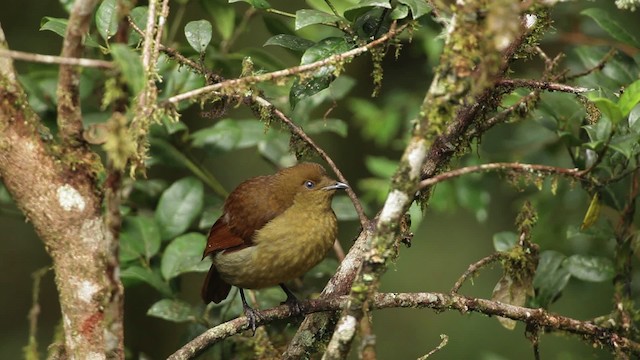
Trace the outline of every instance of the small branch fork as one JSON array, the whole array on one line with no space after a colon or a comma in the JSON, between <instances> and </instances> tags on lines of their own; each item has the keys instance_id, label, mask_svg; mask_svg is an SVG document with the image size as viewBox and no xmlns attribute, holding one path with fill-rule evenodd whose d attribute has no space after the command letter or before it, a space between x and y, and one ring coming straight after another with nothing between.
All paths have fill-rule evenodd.
<instances>
[{"instance_id":1,"label":"small branch fork","mask_svg":"<svg viewBox=\"0 0 640 360\"><path fill-rule=\"evenodd\" d=\"M535 309L511 305L485 299L471 298L454 294L448 294L424 292L422 293L377 293L372 299L371 305L373 309L397 308L430 308L437 311L458 310L463 314L471 312L481 313L487 315L504 317L551 330L559 330L585 337L600 345L630 353L636 356L640 355L640 344L606 328L601 327L592 323L550 313L543 309ZM170 356L168 360L181 360L194 358L200 353L212 345L241 332L248 329L248 323L246 317L241 317L221 324L208 330L187 344ZM308 314L317 312L338 311L346 306L349 296L339 296L326 299L307 300L300 303L304 314ZM290 310L286 305L259 312L261 316L257 323L263 325L273 321L287 318L291 316Z\"/></svg>"}]
</instances>

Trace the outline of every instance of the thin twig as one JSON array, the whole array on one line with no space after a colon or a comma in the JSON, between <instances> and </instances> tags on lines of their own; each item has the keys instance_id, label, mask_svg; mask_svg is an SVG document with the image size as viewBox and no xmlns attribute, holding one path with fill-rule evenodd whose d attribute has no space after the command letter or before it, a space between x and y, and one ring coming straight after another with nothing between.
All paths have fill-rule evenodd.
<instances>
[{"instance_id":1,"label":"thin twig","mask_svg":"<svg viewBox=\"0 0 640 360\"><path fill-rule=\"evenodd\" d=\"M606 64L616 53L616 49L611 49L596 65L592 67L581 72L575 74L569 75L564 80L571 80L588 75L596 71L600 71L604 68Z\"/></svg>"},{"instance_id":2,"label":"thin twig","mask_svg":"<svg viewBox=\"0 0 640 360\"><path fill-rule=\"evenodd\" d=\"M111 69L114 68L114 64L108 61L102 60L83 58L75 58L40 54L11 50L0 49L0 57L8 57L17 60L32 62L49 64L66 65L87 67L91 67Z\"/></svg>"},{"instance_id":3,"label":"thin twig","mask_svg":"<svg viewBox=\"0 0 640 360\"><path fill-rule=\"evenodd\" d=\"M40 288L40 284L43 276L50 270L49 266L39 269L32 273L33 282L32 289L32 304L28 314L29 324L29 337L28 344L24 351L28 353L26 357L34 356L38 359L38 345L37 340L38 318L41 309L39 301Z\"/></svg>"},{"instance_id":4,"label":"thin twig","mask_svg":"<svg viewBox=\"0 0 640 360\"><path fill-rule=\"evenodd\" d=\"M441 334L440 337L441 339L441 343L435 348L425 355L417 359L418 360L425 360L432 355L446 346L448 342L448 336L444 334Z\"/></svg>"},{"instance_id":5,"label":"thin twig","mask_svg":"<svg viewBox=\"0 0 640 360\"><path fill-rule=\"evenodd\" d=\"M572 169L552 166L532 164L510 163L490 163L466 167L465 167L442 173L434 177L423 180L419 183L419 189L423 189L434 184L470 173L488 171L506 171L504 170L526 173L531 173L554 174L582 180L585 174L584 171L581 171L576 168Z\"/></svg>"},{"instance_id":6,"label":"thin twig","mask_svg":"<svg viewBox=\"0 0 640 360\"><path fill-rule=\"evenodd\" d=\"M206 95L223 88L230 89L242 89L243 85L275 80L279 78L291 76L302 73L307 72L352 58L368 51L372 48L383 44L390 39L401 33L408 25L406 24L396 28L392 27L385 35L363 46L308 64L293 67L264 74L250 76L229 80L215 84L206 86L173 96L164 101L168 104L176 104L181 101L193 99L202 96Z\"/></svg>"},{"instance_id":7,"label":"thin twig","mask_svg":"<svg viewBox=\"0 0 640 360\"><path fill-rule=\"evenodd\" d=\"M339 181L349 184L347 180L339 169L335 163L327 153L315 143L315 141L308 136L301 127L296 124L281 111L273 106L269 101L259 96L251 97L258 105L272 109L272 113L276 116L289 127L290 131L296 134L312 147L329 165L335 173ZM361 225L364 227L368 224L369 220L364 212L364 210L353 189L350 186L346 191L352 202L359 217Z\"/></svg>"},{"instance_id":8,"label":"thin twig","mask_svg":"<svg viewBox=\"0 0 640 360\"><path fill-rule=\"evenodd\" d=\"M454 294L458 292L460 288L463 284L469 277L473 275L482 268L498 260L503 257L503 254L499 252L496 252L468 266L468 268L456 282L450 291L450 293Z\"/></svg>"},{"instance_id":9,"label":"thin twig","mask_svg":"<svg viewBox=\"0 0 640 360\"><path fill-rule=\"evenodd\" d=\"M517 88L522 87L531 89L535 89L553 91L565 92L569 93L578 94L594 90L589 88L583 87L576 87L564 84L551 82L534 80L526 79L502 79L497 82L497 85L510 88Z\"/></svg>"}]
</instances>

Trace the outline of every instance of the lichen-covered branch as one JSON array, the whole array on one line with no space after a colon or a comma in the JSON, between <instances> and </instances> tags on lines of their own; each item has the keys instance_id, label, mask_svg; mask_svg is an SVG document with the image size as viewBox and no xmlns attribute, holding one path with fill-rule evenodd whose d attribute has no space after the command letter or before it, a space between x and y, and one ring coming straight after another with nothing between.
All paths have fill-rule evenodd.
<instances>
[{"instance_id":1,"label":"lichen-covered branch","mask_svg":"<svg viewBox=\"0 0 640 360\"><path fill-rule=\"evenodd\" d=\"M117 262L110 250L112 239L103 222L101 193L96 184L96 173L102 167L98 156L88 151L72 151L60 145L28 105L27 97L17 80L11 59L0 58L0 177L17 205L34 228L52 259L61 308L64 331L64 351L68 358L87 359L123 358L122 299L123 290L119 280ZM0 48L8 48L0 28ZM78 1L75 6L86 12L86 2ZM72 124L68 129L66 136L75 136ZM72 72L67 72L68 80L75 78ZM72 115L76 112L71 108L65 108Z\"/></svg>"},{"instance_id":2,"label":"lichen-covered branch","mask_svg":"<svg viewBox=\"0 0 640 360\"><path fill-rule=\"evenodd\" d=\"M607 347L614 351L618 349L637 356L640 355L640 344L620 334L587 321L583 321L551 313L543 309L535 309L511 305L484 299L467 297L455 294L421 292L423 293L377 293L372 296L371 303L371 310L391 308L428 308L439 312L444 311L456 310L463 314L474 312L490 316L498 316L507 318L543 329L560 331L581 336L587 341L595 345ZM240 317L216 326L206 331L188 343L169 357L170 360L181 360L192 359L209 347L225 339L248 329L248 323L246 317ZM326 298L302 301L301 306L303 313L307 314L319 312L333 312L347 306L350 300L348 296L338 296ZM290 318L292 315L288 306L284 305L259 312L261 316L257 323L262 326L275 320ZM346 332L357 324L341 329Z\"/></svg>"},{"instance_id":3,"label":"lichen-covered branch","mask_svg":"<svg viewBox=\"0 0 640 360\"><path fill-rule=\"evenodd\" d=\"M82 118L79 95L80 69L73 65L64 64L60 66L57 93L57 108L58 116L57 120L61 141L65 144L76 146L82 142L82 133L83 129ZM84 50L83 42L90 26L94 9L99 1L97 0L76 0L73 5L68 22L61 53L61 57L66 58L80 58Z\"/></svg>"}]
</instances>

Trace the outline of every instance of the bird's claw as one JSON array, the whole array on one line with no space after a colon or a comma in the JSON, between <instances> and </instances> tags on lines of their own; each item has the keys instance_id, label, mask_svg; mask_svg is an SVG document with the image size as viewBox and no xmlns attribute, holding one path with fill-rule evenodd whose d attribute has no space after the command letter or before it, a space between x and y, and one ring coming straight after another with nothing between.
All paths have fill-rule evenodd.
<instances>
[{"instance_id":1,"label":"bird's claw","mask_svg":"<svg viewBox=\"0 0 640 360\"><path fill-rule=\"evenodd\" d=\"M247 306L248 307L244 307L244 313L247 318L248 326L252 331L252 336L255 335L256 330L257 326L257 322L264 320L259 311Z\"/></svg>"},{"instance_id":2,"label":"bird's claw","mask_svg":"<svg viewBox=\"0 0 640 360\"><path fill-rule=\"evenodd\" d=\"M280 304L283 305L287 305L289 308L293 316L297 316L302 314L303 313L303 309L302 304L296 297L288 297L285 301Z\"/></svg>"}]
</instances>

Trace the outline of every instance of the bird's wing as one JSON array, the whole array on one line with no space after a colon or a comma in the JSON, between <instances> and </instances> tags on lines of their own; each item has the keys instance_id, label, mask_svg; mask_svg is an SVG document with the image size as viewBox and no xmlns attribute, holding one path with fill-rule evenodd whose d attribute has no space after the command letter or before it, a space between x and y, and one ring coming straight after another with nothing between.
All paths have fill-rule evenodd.
<instances>
[{"instance_id":1,"label":"bird's wing","mask_svg":"<svg viewBox=\"0 0 640 360\"><path fill-rule=\"evenodd\" d=\"M225 220L225 216L223 216L217 220L212 227L208 235L207 244L203 254L203 258L218 251L225 250L238 250L251 245L238 235L237 235L232 232Z\"/></svg>"}]
</instances>

